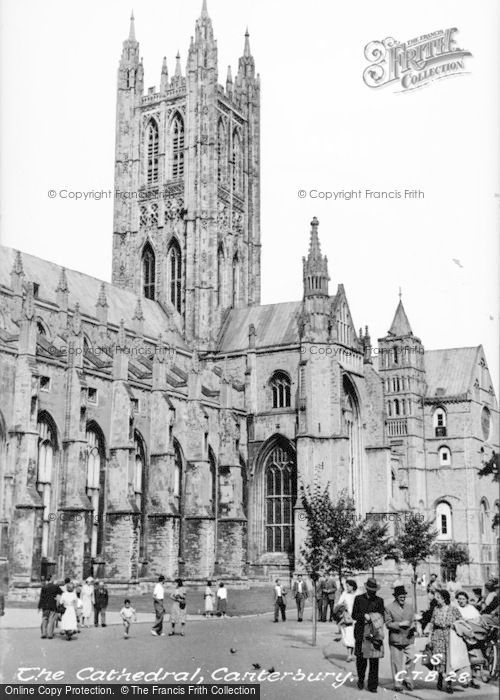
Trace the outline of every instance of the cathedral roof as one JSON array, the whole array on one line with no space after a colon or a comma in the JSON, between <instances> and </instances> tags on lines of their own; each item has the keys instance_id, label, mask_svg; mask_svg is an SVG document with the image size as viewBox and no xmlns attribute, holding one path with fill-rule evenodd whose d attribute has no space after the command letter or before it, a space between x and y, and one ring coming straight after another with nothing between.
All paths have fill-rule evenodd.
<instances>
[{"instance_id":1,"label":"cathedral roof","mask_svg":"<svg viewBox=\"0 0 500 700\"><path fill-rule=\"evenodd\" d=\"M256 332L255 343L257 348L294 344L299 344L299 336L297 320L302 308L302 301L295 301L268 305L254 306L231 310L223 326L219 339L218 350L222 352L230 352L246 350L249 344L249 326L253 324Z\"/></svg>"},{"instance_id":2,"label":"cathedral roof","mask_svg":"<svg viewBox=\"0 0 500 700\"><path fill-rule=\"evenodd\" d=\"M398 337L413 335L412 330L405 311L402 302L400 298L400 300L391 326L388 334Z\"/></svg>"},{"instance_id":3,"label":"cathedral roof","mask_svg":"<svg viewBox=\"0 0 500 700\"><path fill-rule=\"evenodd\" d=\"M80 306L80 313L92 318L96 317L96 304L102 293L103 284L108 307L108 323L118 326L123 318L127 328L132 328L132 317L137 306L137 297L133 292L119 288L111 284L77 271L65 269L65 277L69 293L69 308L73 309L77 302ZM38 299L42 302L48 302L55 306L57 301L56 289L61 279L61 267L56 264L22 252L22 262L26 280L39 284ZM173 322L158 303L145 298L141 300L144 319L144 335L155 340L161 331L164 342L179 348L187 348L179 332L172 330ZM10 288L10 273L16 258L16 251L11 248L0 246L0 285Z\"/></svg>"},{"instance_id":4,"label":"cathedral roof","mask_svg":"<svg viewBox=\"0 0 500 700\"><path fill-rule=\"evenodd\" d=\"M427 389L426 398L433 398L441 396L448 397L464 395L473 387L475 369L478 362L478 355L481 350L481 346L456 348L425 351L424 360L426 373Z\"/></svg>"}]
</instances>

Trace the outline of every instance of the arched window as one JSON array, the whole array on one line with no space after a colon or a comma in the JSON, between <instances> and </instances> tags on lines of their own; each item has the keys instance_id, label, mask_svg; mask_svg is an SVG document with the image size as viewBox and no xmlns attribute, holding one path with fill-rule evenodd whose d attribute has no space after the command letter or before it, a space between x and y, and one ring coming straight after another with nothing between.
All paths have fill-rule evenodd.
<instances>
[{"instance_id":1,"label":"arched window","mask_svg":"<svg viewBox=\"0 0 500 700\"><path fill-rule=\"evenodd\" d=\"M177 500L179 509L180 510L182 491L182 467L183 465L181 452L180 447L174 439L173 448L174 446L174 463L173 486L173 497Z\"/></svg>"},{"instance_id":2,"label":"arched window","mask_svg":"<svg viewBox=\"0 0 500 700\"><path fill-rule=\"evenodd\" d=\"M218 306L223 306L225 297L224 293L225 285L225 263L224 252L221 244L218 249L217 258L217 302Z\"/></svg>"},{"instance_id":3,"label":"arched window","mask_svg":"<svg viewBox=\"0 0 500 700\"><path fill-rule=\"evenodd\" d=\"M435 431L435 437L446 437L447 433L447 417L446 412L441 406L434 411L433 418L433 424Z\"/></svg>"},{"instance_id":4,"label":"arched window","mask_svg":"<svg viewBox=\"0 0 500 700\"><path fill-rule=\"evenodd\" d=\"M209 446L208 450L209 468L210 484L209 482L210 504L210 512L215 516L217 512L217 493L218 489L217 476L217 466L215 456L212 449Z\"/></svg>"},{"instance_id":5,"label":"arched window","mask_svg":"<svg viewBox=\"0 0 500 700\"><path fill-rule=\"evenodd\" d=\"M146 533L147 520L146 515L146 488L147 470L146 453L143 439L136 430L134 433L134 481L133 485L134 489L134 499L140 514L141 527L139 541L139 556L143 559L146 555L146 544L147 540Z\"/></svg>"},{"instance_id":6,"label":"arched window","mask_svg":"<svg viewBox=\"0 0 500 700\"><path fill-rule=\"evenodd\" d=\"M482 542L488 542L490 538L489 537L490 520L489 505L487 501L483 498L480 503L479 521L480 525L480 534Z\"/></svg>"},{"instance_id":7,"label":"arched window","mask_svg":"<svg viewBox=\"0 0 500 700\"><path fill-rule=\"evenodd\" d=\"M177 113L172 122L171 130L172 136L172 178L177 179L183 177L184 173L184 123L182 117Z\"/></svg>"},{"instance_id":8,"label":"arched window","mask_svg":"<svg viewBox=\"0 0 500 700\"><path fill-rule=\"evenodd\" d=\"M181 314L182 306L182 259L180 247L176 239L174 239L170 246L167 257L168 265L168 271L169 293L170 301L176 310Z\"/></svg>"},{"instance_id":9,"label":"arched window","mask_svg":"<svg viewBox=\"0 0 500 700\"><path fill-rule=\"evenodd\" d=\"M392 401L388 401L387 403L388 409L388 414L390 418L392 415Z\"/></svg>"},{"instance_id":10,"label":"arched window","mask_svg":"<svg viewBox=\"0 0 500 700\"><path fill-rule=\"evenodd\" d=\"M148 124L146 132L147 146L147 182L149 185L158 181L158 167L159 145L159 137L158 126L155 120L151 119Z\"/></svg>"},{"instance_id":11,"label":"arched window","mask_svg":"<svg viewBox=\"0 0 500 700\"><path fill-rule=\"evenodd\" d=\"M450 505L444 501L440 501L436 507L436 525L438 534L437 539L440 540L452 540L452 514Z\"/></svg>"},{"instance_id":12,"label":"arched window","mask_svg":"<svg viewBox=\"0 0 500 700\"><path fill-rule=\"evenodd\" d=\"M395 399L394 402L394 414L395 416L399 416L400 414L400 404L399 399Z\"/></svg>"},{"instance_id":13,"label":"arched window","mask_svg":"<svg viewBox=\"0 0 500 700\"><path fill-rule=\"evenodd\" d=\"M488 408L484 406L481 413L481 427L484 441L489 441L491 430L491 414Z\"/></svg>"},{"instance_id":14,"label":"arched window","mask_svg":"<svg viewBox=\"0 0 500 700\"><path fill-rule=\"evenodd\" d=\"M233 190L237 192L241 192L243 188L242 175L243 171L242 164L242 152L240 136L237 130L234 130L233 135L233 151L232 155L233 165Z\"/></svg>"},{"instance_id":15,"label":"arched window","mask_svg":"<svg viewBox=\"0 0 500 700\"><path fill-rule=\"evenodd\" d=\"M227 164L226 149L226 131L222 119L218 122L217 159L217 174L218 182L222 183L226 181Z\"/></svg>"},{"instance_id":16,"label":"arched window","mask_svg":"<svg viewBox=\"0 0 500 700\"><path fill-rule=\"evenodd\" d=\"M38 320L37 323L37 333L40 335L46 336L47 334L46 328L42 322L43 321Z\"/></svg>"},{"instance_id":17,"label":"arched window","mask_svg":"<svg viewBox=\"0 0 500 700\"><path fill-rule=\"evenodd\" d=\"M155 256L152 248L150 244L146 243L143 250L142 257L142 266L143 288L144 296L148 299L155 300Z\"/></svg>"},{"instance_id":18,"label":"arched window","mask_svg":"<svg viewBox=\"0 0 500 700\"><path fill-rule=\"evenodd\" d=\"M104 521L104 461L105 457L103 441L101 436L97 429L88 426L86 434L87 454L86 492L91 504L92 512L92 524L90 544L90 556L94 558L101 553L103 544Z\"/></svg>"},{"instance_id":19,"label":"arched window","mask_svg":"<svg viewBox=\"0 0 500 700\"><path fill-rule=\"evenodd\" d=\"M438 451L439 461L440 466L451 466L451 454L450 449L446 446L441 446Z\"/></svg>"},{"instance_id":20,"label":"arched window","mask_svg":"<svg viewBox=\"0 0 500 700\"><path fill-rule=\"evenodd\" d=\"M266 537L266 551L271 552L293 552L293 509L296 498L296 473L294 461L284 448L277 446L271 452L266 461L265 468Z\"/></svg>"},{"instance_id":21,"label":"arched window","mask_svg":"<svg viewBox=\"0 0 500 700\"><path fill-rule=\"evenodd\" d=\"M396 345L393 349L393 363L395 364L399 364L399 349Z\"/></svg>"},{"instance_id":22,"label":"arched window","mask_svg":"<svg viewBox=\"0 0 500 700\"><path fill-rule=\"evenodd\" d=\"M237 306L239 298L240 272L240 268L238 254L236 253L233 258L232 271L233 280L232 299L232 307L234 308Z\"/></svg>"},{"instance_id":23,"label":"arched window","mask_svg":"<svg viewBox=\"0 0 500 700\"><path fill-rule=\"evenodd\" d=\"M272 407L276 408L291 407L291 382L289 377L284 372L278 371L273 374L273 375L270 381L270 385L272 393Z\"/></svg>"},{"instance_id":24,"label":"arched window","mask_svg":"<svg viewBox=\"0 0 500 700\"><path fill-rule=\"evenodd\" d=\"M42 521L42 534L41 557L49 557L49 540L50 518L52 495L52 485L54 474L54 464L57 445L55 431L50 422L42 417L40 418L37 426L38 438L38 455L36 487L41 497L43 506Z\"/></svg>"}]
</instances>

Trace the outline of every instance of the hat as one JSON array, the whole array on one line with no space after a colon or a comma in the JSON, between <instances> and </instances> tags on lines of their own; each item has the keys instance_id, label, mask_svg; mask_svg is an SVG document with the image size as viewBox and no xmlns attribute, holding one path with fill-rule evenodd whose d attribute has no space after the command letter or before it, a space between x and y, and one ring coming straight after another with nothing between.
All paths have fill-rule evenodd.
<instances>
[{"instance_id":1,"label":"hat","mask_svg":"<svg viewBox=\"0 0 500 700\"><path fill-rule=\"evenodd\" d=\"M87 584L93 582L94 580L92 576L89 576L86 580L86 582Z\"/></svg>"},{"instance_id":2,"label":"hat","mask_svg":"<svg viewBox=\"0 0 500 700\"><path fill-rule=\"evenodd\" d=\"M396 598L401 595L407 595L407 592L404 585L399 585L401 586L396 586L394 589L393 594Z\"/></svg>"},{"instance_id":3,"label":"hat","mask_svg":"<svg viewBox=\"0 0 500 700\"><path fill-rule=\"evenodd\" d=\"M380 586L374 578L368 578L365 584L366 589L369 590L375 591L379 589L381 587Z\"/></svg>"}]
</instances>

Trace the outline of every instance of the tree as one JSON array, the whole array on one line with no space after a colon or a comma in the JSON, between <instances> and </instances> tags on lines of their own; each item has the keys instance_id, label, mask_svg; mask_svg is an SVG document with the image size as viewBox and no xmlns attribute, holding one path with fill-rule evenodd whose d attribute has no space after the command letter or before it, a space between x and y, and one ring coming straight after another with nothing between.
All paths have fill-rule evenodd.
<instances>
[{"instance_id":1,"label":"tree","mask_svg":"<svg viewBox=\"0 0 500 700\"><path fill-rule=\"evenodd\" d=\"M388 524L373 520L367 519L362 524L356 551L354 554L355 558L353 562L355 570L371 569L372 578L375 574L374 568L381 564L384 559L392 557L393 552L393 548L388 531Z\"/></svg>"},{"instance_id":2,"label":"tree","mask_svg":"<svg viewBox=\"0 0 500 700\"><path fill-rule=\"evenodd\" d=\"M446 570L448 578L455 574L456 576L457 566L466 565L470 564L470 560L469 551L467 545L453 541L441 547L440 552L442 566Z\"/></svg>"},{"instance_id":3,"label":"tree","mask_svg":"<svg viewBox=\"0 0 500 700\"><path fill-rule=\"evenodd\" d=\"M405 514L404 523L400 533L396 537L394 543L396 550L399 550L401 558L413 568L413 595L414 609L416 610L417 602L416 595L417 573L417 568L421 562L425 561L435 550L435 544L437 533L433 527L433 521L425 520L422 514L414 512Z\"/></svg>"},{"instance_id":4,"label":"tree","mask_svg":"<svg viewBox=\"0 0 500 700\"><path fill-rule=\"evenodd\" d=\"M499 454L494 451L493 450L491 458L488 461L484 463L483 467L479 469L478 473L480 478L487 476L491 476L494 483L498 483L499 479ZM494 515L492 525L493 529L497 528L500 524L500 516L497 510Z\"/></svg>"},{"instance_id":5,"label":"tree","mask_svg":"<svg viewBox=\"0 0 500 700\"><path fill-rule=\"evenodd\" d=\"M333 506L330 496L328 486L322 487L318 478L312 485L300 486L301 500L307 524L307 534L301 549L301 558L308 572L313 584L313 634L312 645L316 646L317 630L317 614L316 591L317 582L321 571L325 568L326 552L326 545L329 538L329 524Z\"/></svg>"},{"instance_id":6,"label":"tree","mask_svg":"<svg viewBox=\"0 0 500 700\"><path fill-rule=\"evenodd\" d=\"M344 574L350 574L360 568L364 568L361 560L363 523L357 519L357 515L354 501L344 490L339 496L336 502L332 504L329 514L330 518L328 524L328 536L325 542L325 563L328 570L336 572L341 583Z\"/></svg>"}]
</instances>

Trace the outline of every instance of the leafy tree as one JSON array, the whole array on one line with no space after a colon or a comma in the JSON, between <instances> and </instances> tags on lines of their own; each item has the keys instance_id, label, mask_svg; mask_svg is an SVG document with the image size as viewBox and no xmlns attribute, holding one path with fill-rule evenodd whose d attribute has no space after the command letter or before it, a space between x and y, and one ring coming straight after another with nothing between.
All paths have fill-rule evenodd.
<instances>
[{"instance_id":1,"label":"leafy tree","mask_svg":"<svg viewBox=\"0 0 500 700\"><path fill-rule=\"evenodd\" d=\"M357 543L356 559L354 562L356 570L370 569L373 578L375 574L375 567L379 566L385 558L393 558L393 548L388 531L388 524L379 522L378 520L367 519L362 524L359 534L360 538Z\"/></svg>"},{"instance_id":2,"label":"leafy tree","mask_svg":"<svg viewBox=\"0 0 500 700\"><path fill-rule=\"evenodd\" d=\"M440 548L441 564L446 571L448 578L456 574L457 566L468 565L471 561L467 545L453 541L448 543Z\"/></svg>"},{"instance_id":3,"label":"leafy tree","mask_svg":"<svg viewBox=\"0 0 500 700\"><path fill-rule=\"evenodd\" d=\"M483 467L479 469L478 473L480 477L491 476L494 483L499 483L499 454L493 451L491 458L486 462L484 463ZM500 524L500 516L497 510L494 515L492 525L495 530Z\"/></svg>"},{"instance_id":4,"label":"leafy tree","mask_svg":"<svg viewBox=\"0 0 500 700\"><path fill-rule=\"evenodd\" d=\"M417 568L421 562L425 561L435 550L436 546L435 544L437 533L434 529L433 525L433 521L425 520L420 513L412 512L405 515L403 526L394 541L395 548L400 551L400 555L403 560L413 568L413 596L414 608L416 611L417 605L416 591L417 575Z\"/></svg>"},{"instance_id":5,"label":"leafy tree","mask_svg":"<svg viewBox=\"0 0 500 700\"><path fill-rule=\"evenodd\" d=\"M336 572L341 582L343 576L363 567L361 555L363 539L363 523L357 519L357 515L354 500L344 492L341 492L336 502L332 504L329 515L328 530L328 536L325 542L325 563L328 570Z\"/></svg>"}]
</instances>

